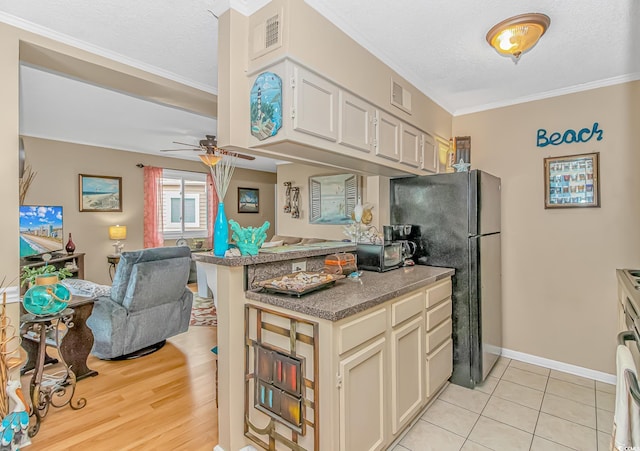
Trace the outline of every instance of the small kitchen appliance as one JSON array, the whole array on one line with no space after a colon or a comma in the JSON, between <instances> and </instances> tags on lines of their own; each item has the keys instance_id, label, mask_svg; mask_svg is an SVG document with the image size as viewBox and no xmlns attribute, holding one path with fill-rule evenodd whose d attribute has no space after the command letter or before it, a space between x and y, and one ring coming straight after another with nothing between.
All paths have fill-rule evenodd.
<instances>
[{"instance_id":1,"label":"small kitchen appliance","mask_svg":"<svg viewBox=\"0 0 640 451\"><path fill-rule=\"evenodd\" d=\"M357 261L357 267L361 270L365 270L383 272L402 267L404 262L402 243L396 242L381 244L371 244L359 243L356 245Z\"/></svg>"}]
</instances>

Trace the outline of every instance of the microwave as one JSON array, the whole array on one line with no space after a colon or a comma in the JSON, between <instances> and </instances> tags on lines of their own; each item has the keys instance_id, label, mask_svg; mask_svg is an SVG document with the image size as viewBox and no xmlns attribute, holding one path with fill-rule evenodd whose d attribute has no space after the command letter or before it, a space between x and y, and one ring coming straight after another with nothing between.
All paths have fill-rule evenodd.
<instances>
[{"instance_id":1,"label":"microwave","mask_svg":"<svg viewBox=\"0 0 640 451\"><path fill-rule=\"evenodd\" d=\"M398 268L403 266L402 243L371 244L362 244L358 243L356 247L357 261L357 265L358 269L382 272Z\"/></svg>"}]
</instances>

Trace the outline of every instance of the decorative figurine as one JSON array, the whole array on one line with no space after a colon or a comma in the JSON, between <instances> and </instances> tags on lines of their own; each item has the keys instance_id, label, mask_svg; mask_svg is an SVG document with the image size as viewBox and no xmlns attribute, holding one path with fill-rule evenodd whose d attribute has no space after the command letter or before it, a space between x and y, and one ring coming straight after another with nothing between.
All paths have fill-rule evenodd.
<instances>
[{"instance_id":1,"label":"decorative figurine","mask_svg":"<svg viewBox=\"0 0 640 451\"><path fill-rule=\"evenodd\" d=\"M230 227L233 232L232 237L239 249L242 255L257 255L260 248L266 239L266 232L270 226L269 221L266 221L260 228L248 227L242 228L235 220L229 220Z\"/></svg>"},{"instance_id":2,"label":"decorative figurine","mask_svg":"<svg viewBox=\"0 0 640 451\"><path fill-rule=\"evenodd\" d=\"M3 449L18 450L22 447L32 444L28 434L29 419L30 411L28 411L28 405L21 390L21 385L19 381L11 380L7 382L6 393L14 403L14 408L8 415L3 418L0 427L0 442Z\"/></svg>"},{"instance_id":3,"label":"decorative figurine","mask_svg":"<svg viewBox=\"0 0 640 451\"><path fill-rule=\"evenodd\" d=\"M468 172L470 167L470 163L467 163L461 158L458 163L452 165L452 167L456 169L456 172Z\"/></svg>"}]
</instances>

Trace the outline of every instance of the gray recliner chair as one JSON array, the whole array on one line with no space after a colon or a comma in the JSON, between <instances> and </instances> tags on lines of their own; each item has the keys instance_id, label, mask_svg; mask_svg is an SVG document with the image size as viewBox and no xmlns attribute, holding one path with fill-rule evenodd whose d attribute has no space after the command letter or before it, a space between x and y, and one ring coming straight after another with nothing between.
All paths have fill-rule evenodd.
<instances>
[{"instance_id":1,"label":"gray recliner chair","mask_svg":"<svg viewBox=\"0 0 640 451\"><path fill-rule=\"evenodd\" d=\"M191 253L189 247L162 247L122 253L115 275L110 296L97 297L93 311L87 321L94 337L93 354L102 359L127 358L146 354L161 348L167 338L188 330L193 299L193 293L186 287L190 271Z\"/></svg>"}]
</instances>

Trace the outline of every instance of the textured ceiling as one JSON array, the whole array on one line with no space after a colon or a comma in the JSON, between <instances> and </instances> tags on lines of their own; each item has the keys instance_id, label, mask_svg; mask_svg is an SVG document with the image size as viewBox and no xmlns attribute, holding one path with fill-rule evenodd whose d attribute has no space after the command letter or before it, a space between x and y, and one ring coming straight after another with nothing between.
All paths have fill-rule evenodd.
<instances>
[{"instance_id":1,"label":"textured ceiling","mask_svg":"<svg viewBox=\"0 0 640 451\"><path fill-rule=\"evenodd\" d=\"M304 0L310 5L454 115L547 97L640 78L640 0L536 0L485 0L481 2L474 0ZM46 35L213 93L217 93L217 21L215 16L230 6L248 15L269 0L104 0L97 2L82 0L0 0L0 20ZM68 116L67 126L60 124L55 139L152 153L173 146L172 141L192 142L207 133L215 133L215 120L173 109L164 112L158 105L107 90L89 89L80 82L66 83L49 74L29 68L23 73L21 133L44 137L55 132L46 122ZM495 52L485 41L486 32L496 23L510 16L528 12L541 12L551 16L551 26L541 41L516 64ZM92 95L103 104L102 114L78 118L73 116L74 108L43 107L42 96L57 95L45 87L65 85L67 98ZM123 112L136 112L123 120ZM74 124L82 123L84 127L69 127Z\"/></svg>"},{"instance_id":2,"label":"textured ceiling","mask_svg":"<svg viewBox=\"0 0 640 451\"><path fill-rule=\"evenodd\" d=\"M406 78L419 89L454 115L583 89L587 87L640 78L640 2L636 0L535 0L457 0L397 0L392 2L363 0L305 0L313 7L366 48ZM499 55L485 41L486 32L495 24L508 17L529 12L545 12L551 19L550 28L533 49L522 56L517 65L510 59Z\"/></svg>"}]
</instances>

